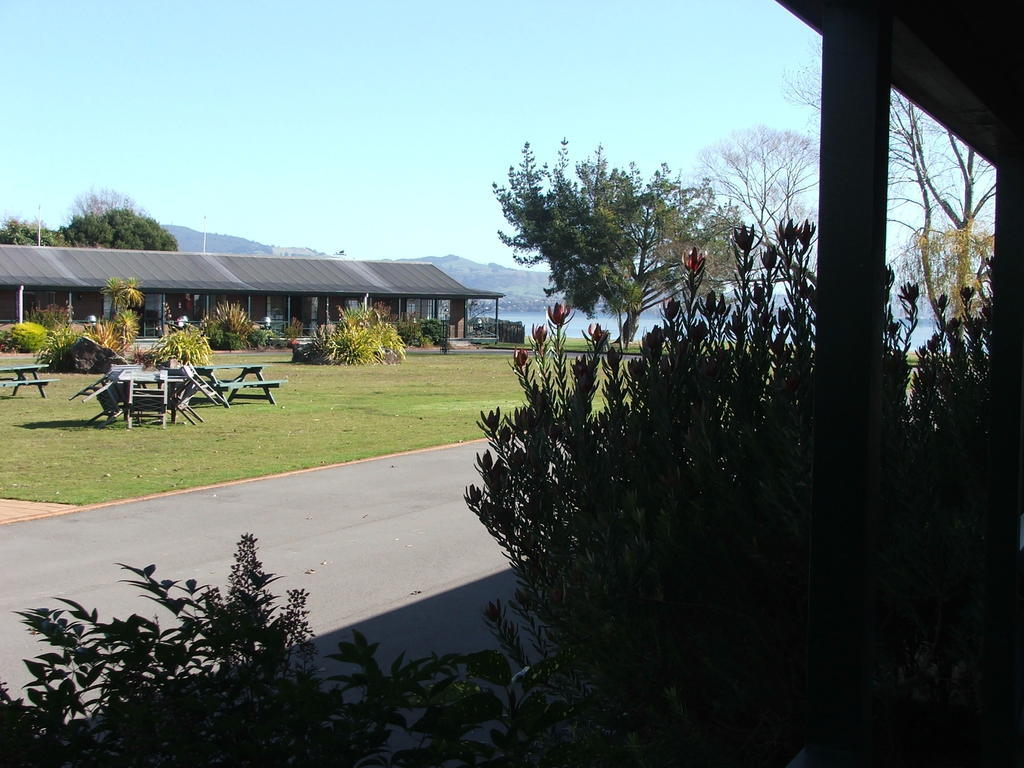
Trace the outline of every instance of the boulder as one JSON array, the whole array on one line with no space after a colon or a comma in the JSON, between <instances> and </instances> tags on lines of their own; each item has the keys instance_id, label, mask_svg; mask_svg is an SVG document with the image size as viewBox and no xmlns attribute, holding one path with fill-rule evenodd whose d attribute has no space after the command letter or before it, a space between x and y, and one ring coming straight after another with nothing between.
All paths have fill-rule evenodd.
<instances>
[{"instance_id":1,"label":"boulder","mask_svg":"<svg viewBox=\"0 0 1024 768\"><path fill-rule=\"evenodd\" d=\"M126 364L125 360L112 349L102 346L93 340L83 336L73 344L68 353L68 358L72 372L103 374L109 372L112 366L118 364Z\"/></svg>"}]
</instances>

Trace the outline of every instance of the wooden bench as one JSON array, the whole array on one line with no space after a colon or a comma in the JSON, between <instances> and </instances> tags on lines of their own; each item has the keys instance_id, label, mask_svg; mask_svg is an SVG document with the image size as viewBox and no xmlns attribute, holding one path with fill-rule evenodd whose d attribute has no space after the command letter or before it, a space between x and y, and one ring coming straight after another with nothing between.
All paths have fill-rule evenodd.
<instances>
[{"instance_id":1,"label":"wooden bench","mask_svg":"<svg viewBox=\"0 0 1024 768\"><path fill-rule=\"evenodd\" d=\"M19 388L26 386L37 386L42 397L47 398L44 387L50 383L59 382L59 379L4 379L0 381L0 387L13 387L14 389L12 396L17 394Z\"/></svg>"},{"instance_id":2,"label":"wooden bench","mask_svg":"<svg viewBox=\"0 0 1024 768\"><path fill-rule=\"evenodd\" d=\"M278 388L289 380L263 380L249 379L251 380L227 381L218 382L214 387L219 392L225 394L228 404L236 398L243 399L266 399L272 404L277 404L270 390L274 388ZM263 389L263 394L249 393L243 393L242 390L253 388Z\"/></svg>"}]
</instances>

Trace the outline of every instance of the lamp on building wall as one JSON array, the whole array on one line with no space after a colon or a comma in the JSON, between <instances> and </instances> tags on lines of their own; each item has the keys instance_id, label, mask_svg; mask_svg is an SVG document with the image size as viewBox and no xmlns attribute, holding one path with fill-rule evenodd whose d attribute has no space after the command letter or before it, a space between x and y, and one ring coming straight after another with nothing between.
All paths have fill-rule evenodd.
<instances>
[{"instance_id":1,"label":"lamp on building wall","mask_svg":"<svg viewBox=\"0 0 1024 768\"><path fill-rule=\"evenodd\" d=\"M182 315L177 318L176 324L179 329L184 328L188 324L189 320L188 316Z\"/></svg>"},{"instance_id":2,"label":"lamp on building wall","mask_svg":"<svg viewBox=\"0 0 1024 768\"><path fill-rule=\"evenodd\" d=\"M265 316L262 320L262 324L265 329L269 330L271 327L272 321L269 316Z\"/></svg>"},{"instance_id":3,"label":"lamp on building wall","mask_svg":"<svg viewBox=\"0 0 1024 768\"><path fill-rule=\"evenodd\" d=\"M91 314L85 317L84 322L86 326L95 326L98 318L94 315Z\"/></svg>"}]
</instances>

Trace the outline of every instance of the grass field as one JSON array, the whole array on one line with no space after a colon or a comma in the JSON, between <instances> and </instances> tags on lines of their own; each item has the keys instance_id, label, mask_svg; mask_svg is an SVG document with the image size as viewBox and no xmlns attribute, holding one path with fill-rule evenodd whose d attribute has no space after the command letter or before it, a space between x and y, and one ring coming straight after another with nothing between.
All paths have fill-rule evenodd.
<instances>
[{"instance_id":1,"label":"grass field","mask_svg":"<svg viewBox=\"0 0 1024 768\"><path fill-rule=\"evenodd\" d=\"M410 355L400 366L339 367L292 364L286 353L272 355L218 357L214 363L251 361L269 364L266 378L290 380L276 392L277 406L261 401L241 401L227 410L203 402L196 407L206 423L125 428L123 420L102 429L85 422L99 411L97 403L67 398L99 377L92 375L54 374L62 381L48 386L48 399L39 398L36 388L22 389L16 397L0 394L0 443L6 446L0 470L0 498L86 504L275 473L480 438L477 421L481 410L515 407L523 400L507 354ZM29 360L4 358L5 365Z\"/></svg>"}]
</instances>

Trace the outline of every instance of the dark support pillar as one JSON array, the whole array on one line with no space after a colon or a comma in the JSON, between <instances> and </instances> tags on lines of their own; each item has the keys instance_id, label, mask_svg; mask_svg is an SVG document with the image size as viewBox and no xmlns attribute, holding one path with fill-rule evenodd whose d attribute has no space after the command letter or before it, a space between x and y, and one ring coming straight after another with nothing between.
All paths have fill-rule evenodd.
<instances>
[{"instance_id":1,"label":"dark support pillar","mask_svg":"<svg viewBox=\"0 0 1024 768\"><path fill-rule=\"evenodd\" d=\"M986 529L986 589L983 682L985 765L989 768L1017 766L1017 735L1021 700L1017 579L1021 501L1022 372L1024 341L1024 157L1019 150L998 158L996 213L996 255L993 265L993 333L991 354L992 398L992 425L990 441L990 505Z\"/></svg>"},{"instance_id":2,"label":"dark support pillar","mask_svg":"<svg viewBox=\"0 0 1024 768\"><path fill-rule=\"evenodd\" d=\"M857 766L870 764L871 692L873 630L874 526L878 508L882 296L886 210L891 35L892 24L883 2L825 2L823 18L820 190L814 443L808 635L808 744L794 766Z\"/></svg>"}]
</instances>

